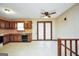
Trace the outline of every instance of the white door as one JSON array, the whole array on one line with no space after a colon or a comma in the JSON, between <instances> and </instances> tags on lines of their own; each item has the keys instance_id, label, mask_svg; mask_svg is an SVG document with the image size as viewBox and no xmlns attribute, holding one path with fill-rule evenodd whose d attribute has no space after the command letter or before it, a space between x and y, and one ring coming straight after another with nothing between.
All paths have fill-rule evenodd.
<instances>
[{"instance_id":1,"label":"white door","mask_svg":"<svg viewBox=\"0 0 79 59\"><path fill-rule=\"evenodd\" d=\"M43 40L44 38L44 23L38 23L38 38L39 40Z\"/></svg>"},{"instance_id":2,"label":"white door","mask_svg":"<svg viewBox=\"0 0 79 59\"><path fill-rule=\"evenodd\" d=\"M51 38L51 23L45 23L45 40L50 40Z\"/></svg>"}]
</instances>

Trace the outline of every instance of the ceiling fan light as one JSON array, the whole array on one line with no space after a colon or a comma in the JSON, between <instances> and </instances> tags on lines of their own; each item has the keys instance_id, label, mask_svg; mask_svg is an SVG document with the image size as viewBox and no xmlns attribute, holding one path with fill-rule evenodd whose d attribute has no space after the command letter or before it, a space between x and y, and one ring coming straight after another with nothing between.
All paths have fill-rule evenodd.
<instances>
[{"instance_id":1,"label":"ceiling fan light","mask_svg":"<svg viewBox=\"0 0 79 59\"><path fill-rule=\"evenodd\" d=\"M4 8L2 9L4 13L5 12L7 14L15 14L15 13L12 9L8 8Z\"/></svg>"},{"instance_id":2,"label":"ceiling fan light","mask_svg":"<svg viewBox=\"0 0 79 59\"><path fill-rule=\"evenodd\" d=\"M46 16L44 17L42 18L49 18Z\"/></svg>"}]
</instances>

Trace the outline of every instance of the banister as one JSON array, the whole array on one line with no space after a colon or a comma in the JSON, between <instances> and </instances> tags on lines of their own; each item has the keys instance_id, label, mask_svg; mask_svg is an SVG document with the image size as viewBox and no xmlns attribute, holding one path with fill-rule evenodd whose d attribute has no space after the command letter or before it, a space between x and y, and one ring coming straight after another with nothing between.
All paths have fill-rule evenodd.
<instances>
[{"instance_id":1,"label":"banister","mask_svg":"<svg viewBox=\"0 0 79 59\"><path fill-rule=\"evenodd\" d=\"M76 55L77 56L79 56L78 53L78 43L79 39L58 39L58 56L59 56L63 55L61 54L62 50L62 47L60 46L64 46L65 50L64 55L67 56L67 48L70 52L70 56L72 56L72 53ZM72 41L75 41L75 51L72 50L72 43L73 45ZM70 43L70 47L67 47L67 41L71 42ZM61 42L64 41L64 44Z\"/></svg>"}]
</instances>

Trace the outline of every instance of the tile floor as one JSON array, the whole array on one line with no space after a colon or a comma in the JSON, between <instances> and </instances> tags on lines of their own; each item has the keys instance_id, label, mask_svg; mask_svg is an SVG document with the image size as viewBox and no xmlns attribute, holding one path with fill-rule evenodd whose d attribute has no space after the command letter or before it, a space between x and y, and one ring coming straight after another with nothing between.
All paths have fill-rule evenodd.
<instances>
[{"instance_id":1,"label":"tile floor","mask_svg":"<svg viewBox=\"0 0 79 59\"><path fill-rule=\"evenodd\" d=\"M30 43L20 43L22 42L16 43L9 43L7 44L2 47L0 47L0 53L8 53L9 56L56 56L57 54L57 42L55 41L33 41Z\"/></svg>"}]
</instances>

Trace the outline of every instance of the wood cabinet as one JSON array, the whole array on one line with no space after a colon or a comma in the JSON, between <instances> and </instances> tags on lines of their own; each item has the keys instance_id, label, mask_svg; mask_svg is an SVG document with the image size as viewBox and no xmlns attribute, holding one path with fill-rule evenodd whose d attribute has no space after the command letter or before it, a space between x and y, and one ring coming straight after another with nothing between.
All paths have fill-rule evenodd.
<instances>
[{"instance_id":1,"label":"wood cabinet","mask_svg":"<svg viewBox=\"0 0 79 59\"><path fill-rule=\"evenodd\" d=\"M3 30L4 30L4 34L3 39L3 44L10 42L22 42L22 35L20 34L19 33L16 29L17 29L16 25L17 27L17 23L24 23L24 27L25 31L29 29L32 29L32 21L9 21L1 19L0 20L0 29ZM32 40L32 34L30 33L28 33L28 42L31 42ZM13 32L13 29L15 33L16 31L15 35L14 33L10 33L10 31L8 32L8 30L6 31L5 30L8 29L9 29L9 31L11 28ZM5 32L7 32L9 34L5 34ZM22 32L24 32L23 30ZM2 31L1 30L1 32L2 32ZM17 32L18 32L18 33L17 34Z\"/></svg>"},{"instance_id":2,"label":"wood cabinet","mask_svg":"<svg viewBox=\"0 0 79 59\"><path fill-rule=\"evenodd\" d=\"M10 26L9 21L7 21L0 19L0 29L9 29L9 24Z\"/></svg>"},{"instance_id":3,"label":"wood cabinet","mask_svg":"<svg viewBox=\"0 0 79 59\"><path fill-rule=\"evenodd\" d=\"M26 21L25 24L25 29L32 29L32 21Z\"/></svg>"},{"instance_id":4,"label":"wood cabinet","mask_svg":"<svg viewBox=\"0 0 79 59\"><path fill-rule=\"evenodd\" d=\"M10 42L22 42L22 35L20 34L10 34L9 37L10 38ZM32 40L32 34L27 34L28 38L28 41L26 37L26 40L29 42L33 41Z\"/></svg>"},{"instance_id":5,"label":"wood cabinet","mask_svg":"<svg viewBox=\"0 0 79 59\"><path fill-rule=\"evenodd\" d=\"M10 41L9 38L9 34L5 34L7 35L4 35L3 40L3 44L5 44L9 42Z\"/></svg>"},{"instance_id":6,"label":"wood cabinet","mask_svg":"<svg viewBox=\"0 0 79 59\"><path fill-rule=\"evenodd\" d=\"M5 21L1 19L0 20L0 29L5 29Z\"/></svg>"},{"instance_id":7,"label":"wood cabinet","mask_svg":"<svg viewBox=\"0 0 79 59\"><path fill-rule=\"evenodd\" d=\"M0 19L0 29L16 29L17 23L23 22L24 24L24 28L27 29L32 29L32 21L7 21Z\"/></svg>"},{"instance_id":8,"label":"wood cabinet","mask_svg":"<svg viewBox=\"0 0 79 59\"><path fill-rule=\"evenodd\" d=\"M12 21L10 21L9 24L10 25L9 28L12 29L16 29L16 22Z\"/></svg>"},{"instance_id":9,"label":"wood cabinet","mask_svg":"<svg viewBox=\"0 0 79 59\"><path fill-rule=\"evenodd\" d=\"M31 42L32 40L32 33L28 34L28 41Z\"/></svg>"},{"instance_id":10,"label":"wood cabinet","mask_svg":"<svg viewBox=\"0 0 79 59\"><path fill-rule=\"evenodd\" d=\"M19 34L10 34L10 41L13 42L21 42L22 40L21 39L21 35Z\"/></svg>"},{"instance_id":11,"label":"wood cabinet","mask_svg":"<svg viewBox=\"0 0 79 59\"><path fill-rule=\"evenodd\" d=\"M5 29L9 29L10 24L9 21L5 21Z\"/></svg>"},{"instance_id":12,"label":"wood cabinet","mask_svg":"<svg viewBox=\"0 0 79 59\"><path fill-rule=\"evenodd\" d=\"M22 35L20 34L7 34L3 36L3 44L5 44L9 42L23 42L22 39ZM32 34L30 32L28 35L27 33L28 39L29 40L27 40L27 37L26 39L27 41L26 42L29 41L27 42L31 42L32 40Z\"/></svg>"},{"instance_id":13,"label":"wood cabinet","mask_svg":"<svg viewBox=\"0 0 79 59\"><path fill-rule=\"evenodd\" d=\"M14 41L19 42L23 41L21 39L21 35L19 34L15 34L14 37Z\"/></svg>"}]
</instances>

